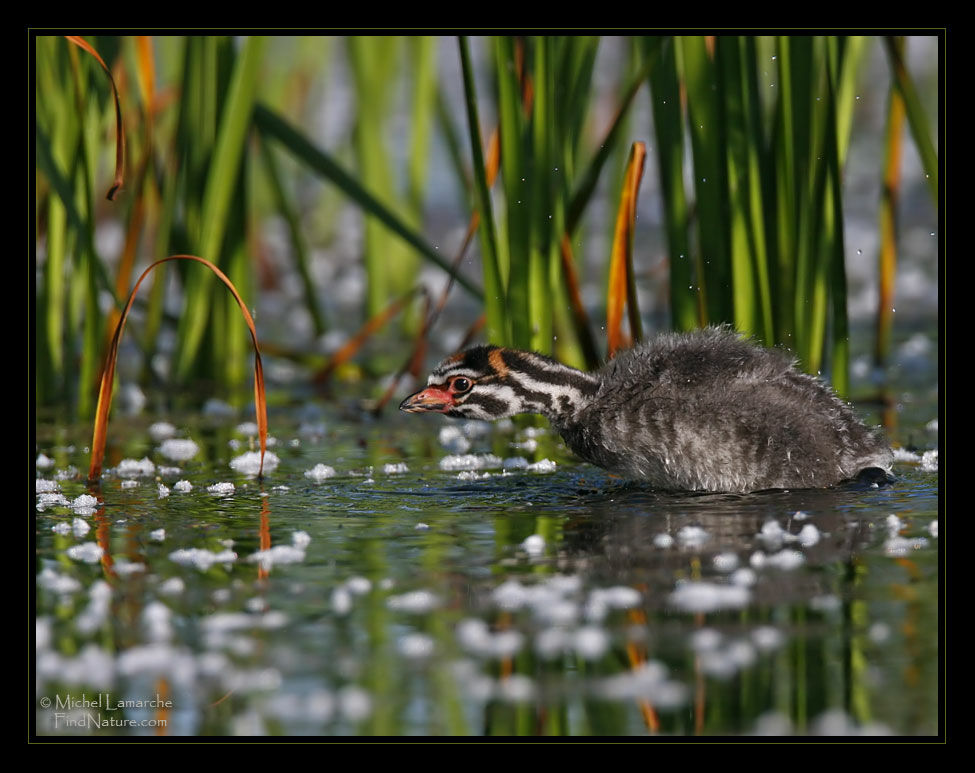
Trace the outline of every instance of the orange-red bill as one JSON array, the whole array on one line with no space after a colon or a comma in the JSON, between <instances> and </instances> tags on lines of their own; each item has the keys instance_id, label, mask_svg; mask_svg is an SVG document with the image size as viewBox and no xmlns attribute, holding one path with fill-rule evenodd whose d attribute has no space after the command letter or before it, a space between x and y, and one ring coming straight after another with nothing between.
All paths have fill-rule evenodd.
<instances>
[{"instance_id":1,"label":"orange-red bill","mask_svg":"<svg viewBox=\"0 0 975 773\"><path fill-rule=\"evenodd\" d=\"M413 394L405 399L400 405L400 410L413 413L420 412L437 412L446 413L453 405L453 398L450 392L440 387L430 386Z\"/></svg>"}]
</instances>

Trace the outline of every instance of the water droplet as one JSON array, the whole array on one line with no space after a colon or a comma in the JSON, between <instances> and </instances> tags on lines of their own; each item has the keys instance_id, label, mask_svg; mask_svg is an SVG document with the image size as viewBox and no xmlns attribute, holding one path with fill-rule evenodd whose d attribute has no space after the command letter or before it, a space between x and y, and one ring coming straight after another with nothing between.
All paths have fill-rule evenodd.
<instances>
[{"instance_id":1,"label":"water droplet","mask_svg":"<svg viewBox=\"0 0 975 773\"><path fill-rule=\"evenodd\" d=\"M860 255L862 254L862 250L861 249L857 249L857 254Z\"/></svg>"}]
</instances>

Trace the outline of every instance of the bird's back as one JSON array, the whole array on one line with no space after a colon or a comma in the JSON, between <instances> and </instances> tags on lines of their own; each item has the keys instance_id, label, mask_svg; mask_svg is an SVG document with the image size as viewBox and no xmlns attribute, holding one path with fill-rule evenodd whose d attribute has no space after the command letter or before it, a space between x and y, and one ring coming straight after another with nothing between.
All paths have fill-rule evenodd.
<instances>
[{"instance_id":1,"label":"bird's back","mask_svg":"<svg viewBox=\"0 0 975 773\"><path fill-rule=\"evenodd\" d=\"M827 486L854 477L868 467L890 468L891 454L884 440L866 428L849 407L820 381L795 369L791 360L781 352L760 347L721 327L693 333L668 334L619 354L599 372L600 386L596 398L571 420L557 426L569 446L583 458L629 478L644 479L656 487L683 490L737 491Z\"/></svg>"}]
</instances>

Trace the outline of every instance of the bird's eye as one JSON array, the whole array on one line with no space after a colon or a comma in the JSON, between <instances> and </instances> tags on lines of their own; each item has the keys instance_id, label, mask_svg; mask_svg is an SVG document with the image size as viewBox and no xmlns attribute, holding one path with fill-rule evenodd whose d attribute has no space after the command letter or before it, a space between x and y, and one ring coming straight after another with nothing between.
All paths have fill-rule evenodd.
<instances>
[{"instance_id":1,"label":"bird's eye","mask_svg":"<svg viewBox=\"0 0 975 773\"><path fill-rule=\"evenodd\" d=\"M462 377L457 377L451 381L451 386L454 393L464 393L471 389L473 385L469 379Z\"/></svg>"}]
</instances>

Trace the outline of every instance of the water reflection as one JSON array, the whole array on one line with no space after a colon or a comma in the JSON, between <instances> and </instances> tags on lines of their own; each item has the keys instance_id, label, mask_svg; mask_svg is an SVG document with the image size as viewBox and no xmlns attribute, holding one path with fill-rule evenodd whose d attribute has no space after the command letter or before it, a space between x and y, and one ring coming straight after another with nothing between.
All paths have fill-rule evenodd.
<instances>
[{"instance_id":1,"label":"water reflection","mask_svg":"<svg viewBox=\"0 0 975 773\"><path fill-rule=\"evenodd\" d=\"M234 433L207 428L202 456L175 469L159 467L132 486L111 475L103 480L93 512L72 507L86 491L77 477L56 472L87 465L66 450L40 485L36 514L37 582L36 671L38 699L108 693L117 701L145 701L113 713L142 724L102 727L54 725L51 710L37 704L37 730L52 735L212 734L407 735L705 735L840 732L932 733L937 731L937 537L928 528L937 516L937 480L908 466L895 487L679 497L625 484L559 456L555 473L492 469L490 477L462 479L439 468L440 451L412 435L386 437L381 448L333 433L320 442L278 445L281 466L263 483L230 471L225 443ZM337 474L316 481L303 474L325 459ZM232 493L212 494L212 484L233 482Z\"/></svg>"}]
</instances>

